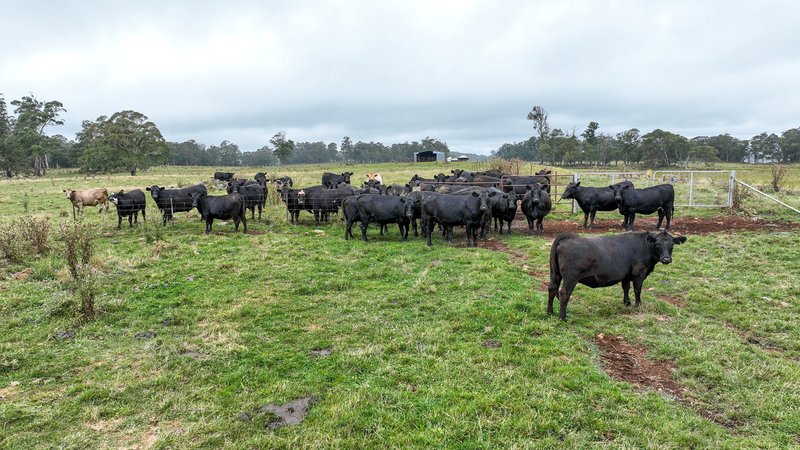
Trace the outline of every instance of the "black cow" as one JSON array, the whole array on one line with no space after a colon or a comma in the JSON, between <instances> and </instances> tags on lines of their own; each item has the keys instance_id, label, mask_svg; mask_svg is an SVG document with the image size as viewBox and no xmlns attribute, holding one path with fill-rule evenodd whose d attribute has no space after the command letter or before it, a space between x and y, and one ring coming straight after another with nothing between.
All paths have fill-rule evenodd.
<instances>
[{"instance_id":1,"label":"black cow","mask_svg":"<svg viewBox=\"0 0 800 450\"><path fill-rule=\"evenodd\" d=\"M432 246L433 222L437 222L445 228L447 241L452 241L452 227L462 225L466 226L467 245L477 246L477 235L484 215L488 208L488 198L495 196L494 192L482 192L484 193L473 192L469 195L430 194L422 201L422 213L423 231L427 238L427 245Z\"/></svg>"},{"instance_id":2,"label":"black cow","mask_svg":"<svg viewBox=\"0 0 800 450\"><path fill-rule=\"evenodd\" d=\"M417 220L421 219L422 202L424 198L433 193L426 191L417 191L413 191L407 194L408 199L412 200L413 215L411 219L411 225L414 231L414 237L418 236ZM423 231L423 236L425 236L424 227L424 223L422 223Z\"/></svg>"},{"instance_id":3,"label":"black cow","mask_svg":"<svg viewBox=\"0 0 800 450\"><path fill-rule=\"evenodd\" d=\"M298 192L298 201L304 209L311 211L314 215L315 225L319 225L321 220L327 223L330 213L338 213L338 209L344 198L355 194L356 189L348 185L347 186L333 189L327 189L323 186L315 186L303 189Z\"/></svg>"},{"instance_id":4,"label":"black cow","mask_svg":"<svg viewBox=\"0 0 800 450\"><path fill-rule=\"evenodd\" d=\"M615 199L613 190L607 188L585 187L580 186L580 180L577 183L573 182L567 185L560 199L574 199L584 214L584 222L583 227L587 229L587 222L589 222L588 227L593 227L595 216L597 211L612 211L619 208Z\"/></svg>"},{"instance_id":5,"label":"black cow","mask_svg":"<svg viewBox=\"0 0 800 450\"><path fill-rule=\"evenodd\" d=\"M371 222L375 222L382 227L391 223L397 223L400 229L401 240L405 241L408 236L409 226L410 222L413 217L413 201L402 197L382 195L361 195L356 197L358 213L358 217L361 223L362 233L362 238L366 243L367 239L366 231Z\"/></svg>"},{"instance_id":6,"label":"black cow","mask_svg":"<svg viewBox=\"0 0 800 450\"><path fill-rule=\"evenodd\" d=\"M141 212L144 220L146 223L146 197L143 191L136 189L126 193L122 190L109 196L108 200L116 206L118 217L118 224L117 228L121 229L121 221L124 216L128 216L129 226L132 227L134 222L138 224L138 213Z\"/></svg>"},{"instance_id":7,"label":"black cow","mask_svg":"<svg viewBox=\"0 0 800 450\"><path fill-rule=\"evenodd\" d=\"M666 225L665 230L669 231L671 219L674 211L674 187L670 184L664 184L642 189L636 189L631 182L625 181L609 186L614 192L614 197L620 212L624 217L623 227L628 231L632 231L636 213L647 214L658 212L659 219L655 229L660 229L663 220L666 216Z\"/></svg>"},{"instance_id":8,"label":"black cow","mask_svg":"<svg viewBox=\"0 0 800 450\"><path fill-rule=\"evenodd\" d=\"M284 177L274 178L273 181L278 189L284 186L287 186L291 188L293 186L293 182L292 178L287 176L282 176Z\"/></svg>"},{"instance_id":9,"label":"black cow","mask_svg":"<svg viewBox=\"0 0 800 450\"><path fill-rule=\"evenodd\" d=\"M163 223L166 224L168 220L173 222L173 213L189 211L194 208L191 196L194 193L208 194L205 185L199 184L190 187L179 189L167 189L155 185L147 188L162 213Z\"/></svg>"},{"instance_id":10,"label":"black cow","mask_svg":"<svg viewBox=\"0 0 800 450\"><path fill-rule=\"evenodd\" d=\"M243 233L247 233L245 201L239 193L233 193L222 196L209 196L205 194L195 192L191 195L192 201L192 207L197 208L206 223L205 233L210 233L212 230L213 219L227 220L233 219L235 227L235 232L238 231L240 220L243 225Z\"/></svg>"},{"instance_id":11,"label":"black cow","mask_svg":"<svg viewBox=\"0 0 800 450\"><path fill-rule=\"evenodd\" d=\"M408 189L404 186L396 183L386 186L388 195L397 196L403 196L410 192L410 186Z\"/></svg>"},{"instance_id":12,"label":"black cow","mask_svg":"<svg viewBox=\"0 0 800 450\"><path fill-rule=\"evenodd\" d=\"M265 189L265 192L267 192L267 187L268 179L265 173L261 172L259 172L254 177L255 181Z\"/></svg>"},{"instance_id":13,"label":"black cow","mask_svg":"<svg viewBox=\"0 0 800 450\"><path fill-rule=\"evenodd\" d=\"M602 236L583 237L571 233L561 234L555 239L550 251L550 284L548 290L547 315L553 315L553 300L557 297L560 303L559 318L563 321L566 317L566 308L572 292L578 283L594 288L611 286L621 282L623 290L623 301L626 306L630 305L629 290L632 281L634 288L636 307L641 304L641 290L644 281L658 263L671 264L673 246L686 242L687 237L674 237L664 231L659 233L644 232Z\"/></svg>"},{"instance_id":14,"label":"black cow","mask_svg":"<svg viewBox=\"0 0 800 450\"><path fill-rule=\"evenodd\" d=\"M521 204L521 208L523 213L526 217L528 224L528 235L531 235L535 228L537 233L543 232L543 218L550 212L552 205L551 199L544 186L537 183L532 186L526 186L526 193L523 198Z\"/></svg>"},{"instance_id":15,"label":"black cow","mask_svg":"<svg viewBox=\"0 0 800 450\"><path fill-rule=\"evenodd\" d=\"M499 179L502 175L502 171L501 171L497 169L489 169L491 170L484 171L474 172L474 176L485 176L497 178Z\"/></svg>"},{"instance_id":16,"label":"black cow","mask_svg":"<svg viewBox=\"0 0 800 450\"><path fill-rule=\"evenodd\" d=\"M229 181L234 178L234 173L230 172L219 172L219 171L214 173L214 179L222 181Z\"/></svg>"},{"instance_id":17,"label":"black cow","mask_svg":"<svg viewBox=\"0 0 800 450\"><path fill-rule=\"evenodd\" d=\"M491 187L489 190L497 194L490 199L491 218L494 218L494 230L499 232L499 234L503 234L503 228L504 222L508 224L507 234L511 234L511 224L516 215L517 209L517 197L515 193L511 192L504 192ZM485 237L485 228L490 224L487 219L481 232Z\"/></svg>"},{"instance_id":18,"label":"black cow","mask_svg":"<svg viewBox=\"0 0 800 450\"><path fill-rule=\"evenodd\" d=\"M284 185L284 186L278 189L280 196L286 207L290 217L290 223L294 224L298 224L299 212L304 209L304 205L301 205L298 201L298 195L299 189L293 189Z\"/></svg>"},{"instance_id":19,"label":"black cow","mask_svg":"<svg viewBox=\"0 0 800 450\"><path fill-rule=\"evenodd\" d=\"M548 176L551 172L550 170L542 169L536 175L528 176L503 175L501 178L504 190L508 192L512 190L520 197L524 196L526 193L526 186L536 184L542 184L545 190L549 195L550 191L550 177Z\"/></svg>"},{"instance_id":20,"label":"black cow","mask_svg":"<svg viewBox=\"0 0 800 450\"><path fill-rule=\"evenodd\" d=\"M265 186L262 186L258 181L246 180L232 180L228 182L227 191L229 193L237 192L242 195L245 202L245 208L251 210L252 214L251 218L255 220L255 209L258 208L259 216L258 220L261 222L262 210L265 206L267 192Z\"/></svg>"},{"instance_id":21,"label":"black cow","mask_svg":"<svg viewBox=\"0 0 800 450\"><path fill-rule=\"evenodd\" d=\"M338 187L340 183L350 184L351 181L350 178L353 173L351 172L345 172L340 174L336 174L329 172L324 172L322 178L322 184L330 189L334 189Z\"/></svg>"},{"instance_id":22,"label":"black cow","mask_svg":"<svg viewBox=\"0 0 800 450\"><path fill-rule=\"evenodd\" d=\"M450 171L453 175L453 181L458 180L456 179L461 178L465 181L470 182L474 180L475 174L472 173L461 169L455 169Z\"/></svg>"}]
</instances>

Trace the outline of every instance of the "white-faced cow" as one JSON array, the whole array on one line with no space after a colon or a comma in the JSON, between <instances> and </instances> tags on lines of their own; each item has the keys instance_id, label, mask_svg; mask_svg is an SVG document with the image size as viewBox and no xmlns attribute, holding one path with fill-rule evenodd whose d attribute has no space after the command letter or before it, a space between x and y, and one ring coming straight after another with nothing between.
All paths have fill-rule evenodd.
<instances>
[{"instance_id":1,"label":"white-faced cow","mask_svg":"<svg viewBox=\"0 0 800 450\"><path fill-rule=\"evenodd\" d=\"M112 194L108 197L108 201L114 204L116 208L118 216L118 224L117 229L121 228L121 222L123 217L128 217L129 225L131 228L134 222L138 224L138 215L140 211L145 222L146 220L146 197L143 191L136 189L128 192L120 191Z\"/></svg>"},{"instance_id":2,"label":"white-faced cow","mask_svg":"<svg viewBox=\"0 0 800 450\"><path fill-rule=\"evenodd\" d=\"M654 269L657 263L671 264L673 246L685 243L687 237L674 237L664 231L659 233L640 232L601 236L580 236L571 233L561 234L554 240L550 254L550 284L548 290L547 314L552 315L554 298L558 298L560 303L559 318L565 320L568 301L578 282L592 288L611 286L621 282L623 290L623 301L626 306L630 306L629 291L632 282L634 289L636 306L641 305L641 290L645 279Z\"/></svg>"}]
</instances>

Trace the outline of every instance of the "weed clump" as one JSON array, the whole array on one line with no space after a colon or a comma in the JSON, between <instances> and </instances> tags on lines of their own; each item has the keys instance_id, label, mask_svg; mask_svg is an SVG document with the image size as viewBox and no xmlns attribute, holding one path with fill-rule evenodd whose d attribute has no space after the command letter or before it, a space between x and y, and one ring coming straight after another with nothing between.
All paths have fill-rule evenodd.
<instances>
[{"instance_id":1,"label":"weed clump","mask_svg":"<svg viewBox=\"0 0 800 450\"><path fill-rule=\"evenodd\" d=\"M45 219L31 218L25 219L18 219L0 227L0 251L5 259L13 263L20 263L24 262L26 258L37 257L47 253L49 250L49 245L50 223Z\"/></svg>"},{"instance_id":2,"label":"weed clump","mask_svg":"<svg viewBox=\"0 0 800 450\"><path fill-rule=\"evenodd\" d=\"M776 164L771 166L771 172L772 176L771 185L773 192L779 192L785 178L787 172L787 168L780 164Z\"/></svg>"},{"instance_id":3,"label":"weed clump","mask_svg":"<svg viewBox=\"0 0 800 450\"><path fill-rule=\"evenodd\" d=\"M60 236L63 242L63 255L66 259L73 289L80 302L80 314L86 320L92 319L95 314L96 280L97 270L90 263L94 250L94 236L95 230L91 226L78 222L69 223L65 222L60 225Z\"/></svg>"}]
</instances>

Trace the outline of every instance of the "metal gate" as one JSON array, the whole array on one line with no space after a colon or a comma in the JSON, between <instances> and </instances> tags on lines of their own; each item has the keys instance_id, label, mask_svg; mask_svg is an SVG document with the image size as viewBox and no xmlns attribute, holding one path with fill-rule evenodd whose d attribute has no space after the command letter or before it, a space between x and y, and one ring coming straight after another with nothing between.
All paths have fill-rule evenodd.
<instances>
[{"instance_id":1,"label":"metal gate","mask_svg":"<svg viewBox=\"0 0 800 450\"><path fill-rule=\"evenodd\" d=\"M736 178L735 171L707 170L661 170L653 172L649 185L653 186L666 183L672 184L675 189L675 207L730 208L733 204L733 191Z\"/></svg>"}]
</instances>

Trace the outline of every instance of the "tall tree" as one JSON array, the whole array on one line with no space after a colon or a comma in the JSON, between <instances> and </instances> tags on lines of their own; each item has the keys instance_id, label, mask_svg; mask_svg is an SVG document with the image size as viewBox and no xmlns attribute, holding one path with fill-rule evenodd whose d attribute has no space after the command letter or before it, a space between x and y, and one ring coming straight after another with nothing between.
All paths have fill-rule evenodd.
<instances>
[{"instance_id":1,"label":"tall tree","mask_svg":"<svg viewBox=\"0 0 800 450\"><path fill-rule=\"evenodd\" d=\"M135 176L139 169L146 169L152 165L165 163L168 159L168 148L164 139L156 125L144 115L138 112L130 110L114 113L109 119L102 115L94 122L84 121L82 130L78 135L79 143L83 150L83 169L90 171L126 170Z\"/></svg>"},{"instance_id":2,"label":"tall tree","mask_svg":"<svg viewBox=\"0 0 800 450\"><path fill-rule=\"evenodd\" d=\"M354 146L352 141L350 137L344 136L340 148L340 150L342 157L345 161L352 161L354 158Z\"/></svg>"},{"instance_id":3,"label":"tall tree","mask_svg":"<svg viewBox=\"0 0 800 450\"><path fill-rule=\"evenodd\" d=\"M7 107L4 97L0 93L0 167L7 178L11 178L19 169L19 153L17 147L13 143L12 138L13 122L13 118L8 114Z\"/></svg>"},{"instance_id":4,"label":"tall tree","mask_svg":"<svg viewBox=\"0 0 800 450\"><path fill-rule=\"evenodd\" d=\"M599 161L597 147L598 143L597 130L599 126L598 122L591 121L588 125L586 129L581 135L584 139L584 147L583 151L584 155L584 159L588 162L594 162Z\"/></svg>"},{"instance_id":5,"label":"tall tree","mask_svg":"<svg viewBox=\"0 0 800 450\"><path fill-rule=\"evenodd\" d=\"M547 139L550 132L550 127L548 121L548 114L544 108L538 105L533 107L527 116L527 120L532 120L534 129L538 132L539 137L538 144L543 145L547 143ZM540 163L544 165L544 152L540 151Z\"/></svg>"},{"instance_id":6,"label":"tall tree","mask_svg":"<svg viewBox=\"0 0 800 450\"><path fill-rule=\"evenodd\" d=\"M685 137L669 132L657 129L641 137L642 139L641 148L644 157L649 166L656 167L667 166L688 160L691 148L689 141Z\"/></svg>"},{"instance_id":7,"label":"tall tree","mask_svg":"<svg viewBox=\"0 0 800 450\"><path fill-rule=\"evenodd\" d=\"M800 128L793 128L782 133L780 145L781 145L784 162L796 162L800 161Z\"/></svg>"},{"instance_id":8,"label":"tall tree","mask_svg":"<svg viewBox=\"0 0 800 450\"><path fill-rule=\"evenodd\" d=\"M448 157L449 159L450 151L449 146L444 142L435 138L427 137L422 140L422 146L425 151L435 151L444 153L446 162Z\"/></svg>"},{"instance_id":9,"label":"tall tree","mask_svg":"<svg viewBox=\"0 0 800 450\"><path fill-rule=\"evenodd\" d=\"M13 144L21 151L29 155L34 177L45 175L48 167L48 155L50 151L58 146L58 142L44 134L44 129L49 126L63 125L63 120L59 119L59 115L66 111L60 101L54 101L43 102L37 99L32 94L19 100L15 100L10 103L17 108L14 111L17 116L14 126L13 137Z\"/></svg>"},{"instance_id":10,"label":"tall tree","mask_svg":"<svg viewBox=\"0 0 800 450\"><path fill-rule=\"evenodd\" d=\"M632 129L618 133L616 137L619 144L619 154L618 158L621 158L627 164L633 162L638 162L641 160L640 155L640 146L641 142L640 131L633 127Z\"/></svg>"},{"instance_id":11,"label":"tall tree","mask_svg":"<svg viewBox=\"0 0 800 450\"><path fill-rule=\"evenodd\" d=\"M294 141L286 139L286 131L279 131L270 139L270 143L274 146L273 154L278 157L282 165L286 165L295 146Z\"/></svg>"},{"instance_id":12,"label":"tall tree","mask_svg":"<svg viewBox=\"0 0 800 450\"><path fill-rule=\"evenodd\" d=\"M241 158L242 154L237 145L226 140L223 140L217 148L216 146L216 153L218 156L218 164L224 166L239 166L241 163Z\"/></svg>"}]
</instances>

